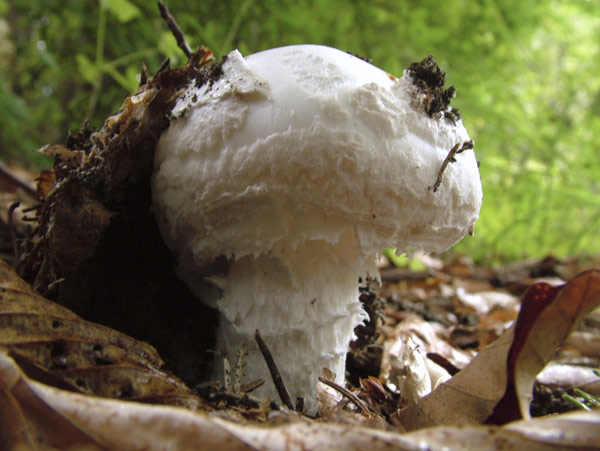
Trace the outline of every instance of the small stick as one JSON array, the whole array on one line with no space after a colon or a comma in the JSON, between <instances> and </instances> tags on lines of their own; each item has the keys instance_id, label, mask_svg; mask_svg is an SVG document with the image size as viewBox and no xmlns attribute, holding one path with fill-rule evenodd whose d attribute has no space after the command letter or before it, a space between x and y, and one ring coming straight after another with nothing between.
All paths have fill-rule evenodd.
<instances>
[{"instance_id":1,"label":"small stick","mask_svg":"<svg viewBox=\"0 0 600 451\"><path fill-rule=\"evenodd\" d=\"M443 174L448 164L456 161L455 158L456 154L463 152L464 150L473 149L473 141L462 142L462 148L460 143L455 144L449 152L440 169L437 176L435 184L433 186L433 192L437 192L441 183Z\"/></svg>"},{"instance_id":2,"label":"small stick","mask_svg":"<svg viewBox=\"0 0 600 451\"><path fill-rule=\"evenodd\" d=\"M166 58L161 64L159 68L156 73L157 74L158 74L170 69L170 59L168 58Z\"/></svg>"},{"instance_id":3,"label":"small stick","mask_svg":"<svg viewBox=\"0 0 600 451\"><path fill-rule=\"evenodd\" d=\"M225 343L223 343L220 350L223 361L224 371L224 386L226 391L230 391L232 387L231 368L229 357L229 352L227 347Z\"/></svg>"},{"instance_id":4,"label":"small stick","mask_svg":"<svg viewBox=\"0 0 600 451\"><path fill-rule=\"evenodd\" d=\"M291 410L295 410L289 394L287 390L270 351L257 329L255 332L255 339L264 358L269 370L278 393L284 405Z\"/></svg>"},{"instance_id":5,"label":"small stick","mask_svg":"<svg viewBox=\"0 0 600 451\"><path fill-rule=\"evenodd\" d=\"M15 227L13 220L13 216L16 209L20 206L20 202L18 201L10 205L7 216L8 224L11 235L12 242L13 246L14 255L14 259L15 265L19 260L19 246L17 240L17 235Z\"/></svg>"},{"instance_id":6,"label":"small stick","mask_svg":"<svg viewBox=\"0 0 600 451\"><path fill-rule=\"evenodd\" d=\"M354 394L350 391L332 381L327 380L327 379L320 376L319 381L327 385L341 393L343 396L347 397L350 401L354 403L361 412L364 411L375 415L375 412L359 398Z\"/></svg>"},{"instance_id":7,"label":"small stick","mask_svg":"<svg viewBox=\"0 0 600 451\"><path fill-rule=\"evenodd\" d=\"M142 65L140 73L140 77L139 88L147 83L148 75L148 70L146 64L142 63Z\"/></svg>"},{"instance_id":8,"label":"small stick","mask_svg":"<svg viewBox=\"0 0 600 451\"><path fill-rule=\"evenodd\" d=\"M22 212L25 213L30 213L28 212L34 211L38 209L42 206L42 203L39 202L29 207L22 209Z\"/></svg>"},{"instance_id":9,"label":"small stick","mask_svg":"<svg viewBox=\"0 0 600 451\"><path fill-rule=\"evenodd\" d=\"M192 53L191 47L190 47L185 38L184 34L165 4L164 4L162 0L158 0L158 6L162 17L166 22L168 27L176 39L177 43L180 48L189 59L191 57Z\"/></svg>"},{"instance_id":10,"label":"small stick","mask_svg":"<svg viewBox=\"0 0 600 451\"><path fill-rule=\"evenodd\" d=\"M253 381L240 386L240 392L242 393L250 393L264 384L264 379L257 379Z\"/></svg>"}]
</instances>

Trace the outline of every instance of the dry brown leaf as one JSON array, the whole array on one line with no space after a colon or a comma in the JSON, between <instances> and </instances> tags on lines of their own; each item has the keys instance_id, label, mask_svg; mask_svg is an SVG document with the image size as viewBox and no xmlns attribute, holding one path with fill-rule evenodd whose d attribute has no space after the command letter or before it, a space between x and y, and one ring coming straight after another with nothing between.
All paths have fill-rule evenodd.
<instances>
[{"instance_id":1,"label":"dry brown leaf","mask_svg":"<svg viewBox=\"0 0 600 451\"><path fill-rule=\"evenodd\" d=\"M548 416L531 420L522 420L507 424L503 429L511 432L515 432L522 436L525 436L532 441L545 444L562 449L600 449L600 410L596 410L591 412L577 411L562 415Z\"/></svg>"},{"instance_id":2,"label":"dry brown leaf","mask_svg":"<svg viewBox=\"0 0 600 451\"><path fill-rule=\"evenodd\" d=\"M600 378L596 376L590 367L551 362L536 376L536 382L549 387L560 387L565 390L569 390L574 388L578 388L596 396L600 395Z\"/></svg>"},{"instance_id":3,"label":"dry brown leaf","mask_svg":"<svg viewBox=\"0 0 600 451\"><path fill-rule=\"evenodd\" d=\"M582 272L563 286L553 287L544 283L536 284L525 293L521 312L515 326L515 339L510 349L507 363L508 381L505 395L496 407L490 421L497 424L502 424L519 418L519 413L522 418L530 419L529 409L532 398L532 388L536 377L550 360L559 346L563 343L584 317L600 304L600 270ZM515 399L518 404L518 410L514 405Z\"/></svg>"},{"instance_id":4,"label":"dry brown leaf","mask_svg":"<svg viewBox=\"0 0 600 451\"><path fill-rule=\"evenodd\" d=\"M600 335L589 332L580 331L576 331L572 334L571 334L564 344L577 351L582 355L589 357L600 357Z\"/></svg>"},{"instance_id":5,"label":"dry brown leaf","mask_svg":"<svg viewBox=\"0 0 600 451\"><path fill-rule=\"evenodd\" d=\"M404 436L423 448L431 450L446 450L450 449L471 450L525 450L529 451L567 449L584 449L588 450L600 448L600 411L593 412L577 412L549 417L526 420L511 423L503 427L475 425L457 426L439 426L420 430Z\"/></svg>"},{"instance_id":6,"label":"dry brown leaf","mask_svg":"<svg viewBox=\"0 0 600 451\"><path fill-rule=\"evenodd\" d=\"M579 275L563 286L553 287L547 284L536 284L524 295L520 314L516 323L496 341L482 350L472 362L449 381L441 385L429 395L406 407L393 416L395 420L409 431L435 425L461 425L488 421L497 424L503 424L521 417L528 419L533 384L537 375L549 361L557 348L577 325L581 319L600 303L600 271L588 271Z\"/></svg>"},{"instance_id":7,"label":"dry brown leaf","mask_svg":"<svg viewBox=\"0 0 600 451\"><path fill-rule=\"evenodd\" d=\"M295 421L276 425L243 424L207 414L174 407L154 406L88 396L59 390L31 380L23 374L13 360L0 351L0 433L2 449L93 449L156 450L160 449L179 450L197 449L258 450L300 449L323 450L339 449L352 450L466 449L545 450L572 447L592 449L600 442L600 412L586 412L513 423L504 428L474 425L465 427L437 427L406 434L360 427L355 424L337 424L318 422L299 418Z\"/></svg>"},{"instance_id":8,"label":"dry brown leaf","mask_svg":"<svg viewBox=\"0 0 600 451\"><path fill-rule=\"evenodd\" d=\"M16 274L12 267L0 259L0 288L11 289L18 291L27 293L36 294L29 284L19 277ZM15 304L19 305L20 301Z\"/></svg>"},{"instance_id":9,"label":"dry brown leaf","mask_svg":"<svg viewBox=\"0 0 600 451\"><path fill-rule=\"evenodd\" d=\"M50 193L51 189L55 186L56 181L56 177L54 172L49 170L42 170L36 180L37 182L37 198L42 199L46 197Z\"/></svg>"},{"instance_id":10,"label":"dry brown leaf","mask_svg":"<svg viewBox=\"0 0 600 451\"><path fill-rule=\"evenodd\" d=\"M431 393L397 412L393 417L393 421L397 423L409 431L437 425L465 425L471 423L483 423L489 416L498 402L504 394L506 386L506 360L513 336L512 327L496 341L479 352L469 365L458 373L447 382L440 385Z\"/></svg>"},{"instance_id":11,"label":"dry brown leaf","mask_svg":"<svg viewBox=\"0 0 600 451\"><path fill-rule=\"evenodd\" d=\"M190 389L175 377L161 370L162 361L156 350L149 345L106 327L83 320L69 310L38 295L7 265L0 261L0 348L5 350L29 376L50 385L86 394L116 398L182 404L197 406L199 402L193 399Z\"/></svg>"}]
</instances>

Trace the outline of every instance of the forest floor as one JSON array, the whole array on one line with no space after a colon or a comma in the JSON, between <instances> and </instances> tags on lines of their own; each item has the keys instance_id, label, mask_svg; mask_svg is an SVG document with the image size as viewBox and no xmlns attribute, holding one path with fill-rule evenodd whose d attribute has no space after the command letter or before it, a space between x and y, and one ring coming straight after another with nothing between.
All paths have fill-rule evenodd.
<instances>
[{"instance_id":1,"label":"forest floor","mask_svg":"<svg viewBox=\"0 0 600 451\"><path fill-rule=\"evenodd\" d=\"M518 318L523 299L538 295L544 287L580 287L577 276L600 265L600 257L554 257L550 254L545 258L520 261L493 267L475 264L466 256L454 256L451 261L418 254L403 267L394 266L386 256L380 259L381 286L375 296L369 287L363 288L361 297L373 321L357 331L359 339L353 344L348 360L348 387L334 387L334 402L323 400L323 409L332 421L348 422L334 413L344 410L369 416L369 426L387 430L395 428L418 429L417 423L409 428L395 412L434 390L439 381L447 381L470 364L480 351L503 336ZM576 389L593 396L600 396L600 376L594 370L600 367L600 311L595 310L572 323L555 316L557 328L575 329L560 345L544 369L534 374L535 382L530 410L533 417L580 409L573 400L594 407ZM23 210L34 203L36 174L23 169L2 167L0 171L0 258L10 265L15 257L14 237L24 234L28 226ZM274 404L266 405L245 395L228 395L219 386L203 385L192 394L182 383L155 385L155 390L177 391L175 404L190 406L189 398L194 397L193 406L202 410L227 412L239 421L267 421ZM528 332L541 334L535 327L540 321L537 316L523 314ZM46 368L56 379L56 365L57 349L53 348L53 363ZM157 400L157 391L141 396L143 402ZM508 367L518 365L518 357L509 355ZM579 302L574 294L564 295L571 305ZM9 347L12 353L28 361L22 352ZM453 416L459 408L453 404L446 415ZM547 342L527 336L522 342ZM112 390L111 382L104 381L106 394ZM592 284L598 285L597 275L592 271ZM61 379L60 383L69 383L71 374ZM554 331L545 329L542 333L552 337ZM91 394L103 394L103 389L96 388ZM56 344L58 339L50 337L43 339ZM509 416L514 415L514 406L507 409ZM589 296L586 287L581 298ZM131 392L137 391L134 380ZM16 202L21 202L23 206L16 208ZM47 374L42 380L48 384ZM161 399L159 403L173 403ZM30 378L34 373L25 371Z\"/></svg>"}]
</instances>

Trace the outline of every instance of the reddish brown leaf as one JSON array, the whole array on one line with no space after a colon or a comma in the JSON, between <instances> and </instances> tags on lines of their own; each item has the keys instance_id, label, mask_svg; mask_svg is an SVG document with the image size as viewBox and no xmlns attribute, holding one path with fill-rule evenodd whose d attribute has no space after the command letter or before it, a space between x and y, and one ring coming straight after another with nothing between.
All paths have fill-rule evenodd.
<instances>
[{"instance_id":1,"label":"reddish brown leaf","mask_svg":"<svg viewBox=\"0 0 600 451\"><path fill-rule=\"evenodd\" d=\"M529 407L532 397L532 389L536 376L550 360L558 347L563 343L584 317L600 304L600 270L591 270L579 274L558 290L555 297L539 315L537 319L532 325L520 352L510 356L516 361L509 363L514 370L515 388L522 416L526 419L530 418Z\"/></svg>"},{"instance_id":2,"label":"reddish brown leaf","mask_svg":"<svg viewBox=\"0 0 600 451\"><path fill-rule=\"evenodd\" d=\"M502 424L522 418L520 413L519 402L515 388L515 368L517 360L527 342L528 337L536 322L544 310L554 301L556 296L563 286L553 287L546 283L539 283L530 287L523 296L521 303L521 308L515 325L513 342L510 348L507 363L507 387L503 397L496 406L492 414L485 423L492 424Z\"/></svg>"}]
</instances>

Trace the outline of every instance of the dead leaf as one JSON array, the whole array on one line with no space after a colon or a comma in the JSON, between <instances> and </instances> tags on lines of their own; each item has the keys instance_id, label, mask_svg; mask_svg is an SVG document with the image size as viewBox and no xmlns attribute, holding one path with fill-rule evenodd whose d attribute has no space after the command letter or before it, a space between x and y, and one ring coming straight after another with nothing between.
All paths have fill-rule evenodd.
<instances>
[{"instance_id":1,"label":"dead leaf","mask_svg":"<svg viewBox=\"0 0 600 451\"><path fill-rule=\"evenodd\" d=\"M163 361L153 347L109 328L83 320L69 310L38 295L7 265L0 261L0 348L6 351L30 377L56 387L93 395L124 399L172 401L181 405L187 398L194 407L200 403L192 397L190 389L175 377L161 369Z\"/></svg>"},{"instance_id":2,"label":"dead leaf","mask_svg":"<svg viewBox=\"0 0 600 451\"><path fill-rule=\"evenodd\" d=\"M423 429L412 433L406 434L405 438L419 444L421 448L436 450L454 449L471 450L493 449L500 450L525 450L529 451L567 449L598 449L600 441L600 411L593 412L577 412L542 418L520 421L501 427L477 425L453 426L441 426Z\"/></svg>"},{"instance_id":3,"label":"dead leaf","mask_svg":"<svg viewBox=\"0 0 600 451\"><path fill-rule=\"evenodd\" d=\"M580 274L564 285L556 287L543 283L534 285L524 296L521 312L515 326L515 339L510 350L507 363L508 381L505 395L496 407L489 421L499 424L518 419L519 415L526 419L530 418L529 408L532 397L532 388L536 377L550 360L558 347L563 343L584 317L600 304L600 270L591 270ZM515 398L518 404L518 410L513 408Z\"/></svg>"},{"instance_id":4,"label":"dead leaf","mask_svg":"<svg viewBox=\"0 0 600 451\"><path fill-rule=\"evenodd\" d=\"M600 271L587 271L579 275L563 286L553 287L547 284L537 284L530 288L523 297L521 311L516 323L494 343L480 351L470 364L446 383L441 385L429 395L394 414L394 420L408 430L412 430L439 424L462 425L475 422L481 423L487 420L492 423L503 424L513 419L524 418L529 420L529 409L533 384L537 375L550 360L556 349L567 337L582 318L600 303Z\"/></svg>"},{"instance_id":5,"label":"dead leaf","mask_svg":"<svg viewBox=\"0 0 600 451\"><path fill-rule=\"evenodd\" d=\"M414 402L420 398L430 393L432 389L432 381L425 362L425 358L411 337L407 336L402 340L396 342L395 345L399 344L404 345L396 349L392 349L389 353L391 366L388 380L396 386L401 396L404 403Z\"/></svg>"},{"instance_id":6,"label":"dead leaf","mask_svg":"<svg viewBox=\"0 0 600 451\"><path fill-rule=\"evenodd\" d=\"M578 351L582 355L590 357L600 357L600 336L593 333L582 331L574 331L563 344Z\"/></svg>"},{"instance_id":7,"label":"dead leaf","mask_svg":"<svg viewBox=\"0 0 600 451\"><path fill-rule=\"evenodd\" d=\"M49 170L42 170L39 175L36 179L37 185L37 199L42 199L47 197L51 190L55 185L56 181L56 177L54 172Z\"/></svg>"},{"instance_id":8,"label":"dead leaf","mask_svg":"<svg viewBox=\"0 0 600 451\"><path fill-rule=\"evenodd\" d=\"M196 449L261 450L299 449L324 450L336 449L357 450L467 449L546 450L571 447L591 449L600 442L600 412L586 412L518 422L502 427L472 425L464 427L435 427L408 434L362 427L355 424L333 424L298 418L294 421L272 425L245 424L206 414L173 407L148 405L87 396L56 389L31 380L23 374L13 360L0 351L0 435L4 449L102 449L155 450L162 449L179 450Z\"/></svg>"},{"instance_id":9,"label":"dead leaf","mask_svg":"<svg viewBox=\"0 0 600 451\"><path fill-rule=\"evenodd\" d=\"M483 423L489 416L498 402L503 396L506 386L506 360L513 335L512 328L489 346L481 350L468 366L458 373L447 382L442 384L428 395L402 409L392 416L393 421L409 431L437 425L463 425L471 423Z\"/></svg>"},{"instance_id":10,"label":"dead leaf","mask_svg":"<svg viewBox=\"0 0 600 451\"><path fill-rule=\"evenodd\" d=\"M546 386L553 387L559 387L563 389L568 390L575 388L579 388L593 395L600 396L600 378L593 373L592 368L584 366L563 364L551 362L535 377L537 382Z\"/></svg>"},{"instance_id":11,"label":"dead leaf","mask_svg":"<svg viewBox=\"0 0 600 451\"><path fill-rule=\"evenodd\" d=\"M473 354L454 347L443 336L449 336L448 329L438 323L426 321L420 316L412 314L407 314L403 320L394 328L390 338L386 341L382 358L381 371L381 375L385 380L388 376L389 370L389 360L392 354L399 356L399 352L404 346L402 342L409 336L424 354L431 353L439 354L448 360L455 366L459 368L465 367L473 359Z\"/></svg>"},{"instance_id":12,"label":"dead leaf","mask_svg":"<svg viewBox=\"0 0 600 451\"><path fill-rule=\"evenodd\" d=\"M527 420L523 420L507 424L502 430L516 433L538 444L544 444L553 449L559 448L564 449L600 449L600 409L590 412L576 411L571 413Z\"/></svg>"}]
</instances>

